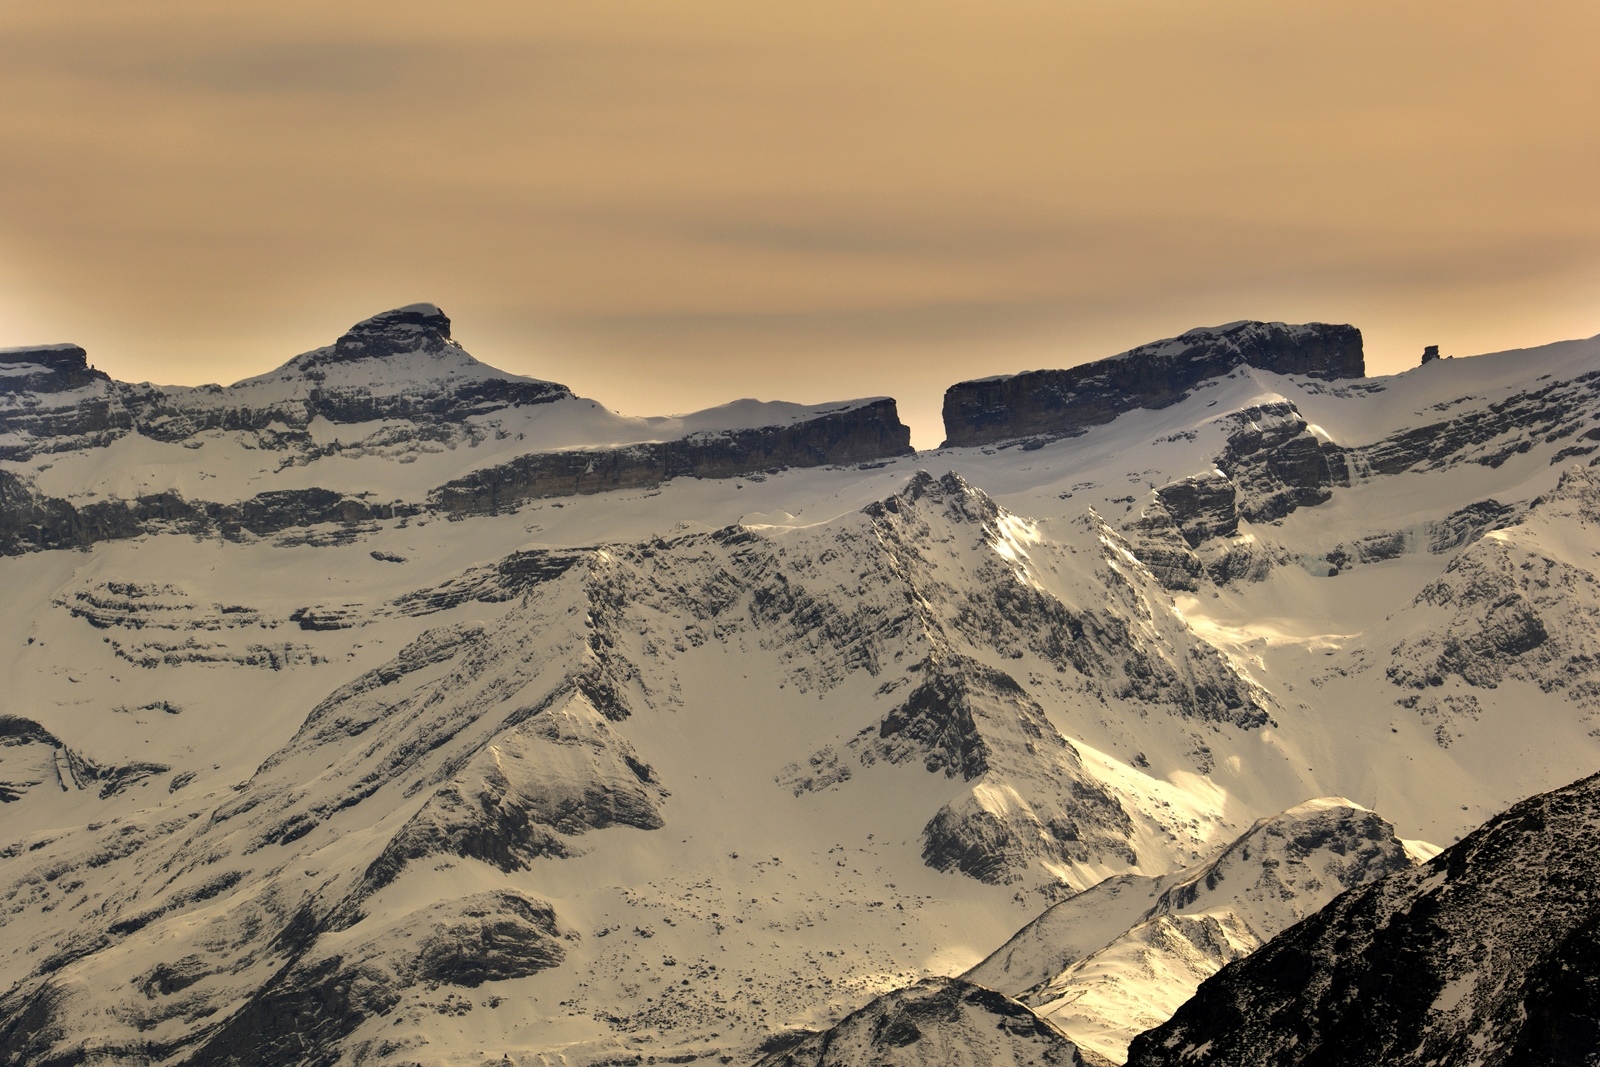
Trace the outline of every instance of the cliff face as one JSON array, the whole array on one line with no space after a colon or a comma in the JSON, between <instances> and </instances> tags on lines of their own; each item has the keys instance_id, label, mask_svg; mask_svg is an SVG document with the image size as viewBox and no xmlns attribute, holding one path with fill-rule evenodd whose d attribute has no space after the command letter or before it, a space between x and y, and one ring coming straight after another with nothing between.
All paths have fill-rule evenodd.
<instances>
[{"instance_id":1,"label":"cliff face","mask_svg":"<svg viewBox=\"0 0 1600 1067\"><path fill-rule=\"evenodd\" d=\"M28 392L55 392L87 385L96 381L109 381L108 375L88 366L86 350L72 343L18 348L0 349L0 395Z\"/></svg>"},{"instance_id":2,"label":"cliff face","mask_svg":"<svg viewBox=\"0 0 1600 1067\"><path fill-rule=\"evenodd\" d=\"M1244 365L1280 373L1328 379L1361 378L1365 372L1360 330L1348 325L1241 322L1219 327L1194 329L1174 339L1154 342L1106 359L1063 370L1041 370L1004 377L958 383L947 390L943 410L947 446L978 445L1033 436L1053 438L1077 434L1135 408L1160 408L1182 400L1196 384Z\"/></svg>"},{"instance_id":3,"label":"cliff face","mask_svg":"<svg viewBox=\"0 0 1600 1067\"><path fill-rule=\"evenodd\" d=\"M884 398L787 425L696 434L674 441L631 445L612 449L582 449L524 455L499 465L479 470L434 489L429 503L454 515L492 513L538 498L583 495L617 489L652 487L672 477L732 477L780 467L803 467L857 463L912 453L908 428L899 422L895 400Z\"/></svg>"}]
</instances>

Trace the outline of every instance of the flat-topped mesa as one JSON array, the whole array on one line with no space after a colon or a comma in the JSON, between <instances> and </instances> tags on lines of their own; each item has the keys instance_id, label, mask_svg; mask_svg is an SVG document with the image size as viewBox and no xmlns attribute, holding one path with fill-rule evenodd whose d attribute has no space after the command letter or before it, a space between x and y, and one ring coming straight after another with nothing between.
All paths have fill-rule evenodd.
<instances>
[{"instance_id":1,"label":"flat-topped mesa","mask_svg":"<svg viewBox=\"0 0 1600 1067\"><path fill-rule=\"evenodd\" d=\"M0 394L31 392L58 392L81 387L95 381L109 381L107 374L88 366L86 350L74 343L0 349Z\"/></svg>"},{"instance_id":2,"label":"flat-topped mesa","mask_svg":"<svg viewBox=\"0 0 1600 1067\"><path fill-rule=\"evenodd\" d=\"M1181 401L1195 385L1245 365L1268 371L1332 380L1364 377L1365 370L1361 332L1352 325L1239 322L1191 330L1177 337L1140 346L1121 354L1068 369L1037 371L959 383L946 390L943 409L947 447L979 445L1030 437L1056 438L1077 435L1134 408L1160 408Z\"/></svg>"}]
</instances>

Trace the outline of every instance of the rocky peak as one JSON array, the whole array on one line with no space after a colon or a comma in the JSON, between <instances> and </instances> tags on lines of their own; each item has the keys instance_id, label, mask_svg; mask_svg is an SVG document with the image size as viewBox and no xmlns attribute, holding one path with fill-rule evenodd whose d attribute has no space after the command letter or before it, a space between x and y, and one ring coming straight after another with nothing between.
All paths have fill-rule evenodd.
<instances>
[{"instance_id":1,"label":"rocky peak","mask_svg":"<svg viewBox=\"0 0 1600 1067\"><path fill-rule=\"evenodd\" d=\"M1301 325L1248 321L1191 330L1177 337L1147 344L1108 358L1067 369L1031 371L1016 375L958 383L947 390L944 402L945 446L976 445L1031 437L1049 439L1073 436L1135 408L1162 408L1183 400L1194 386L1244 365L1273 372L1327 379L1359 378L1365 375L1361 333L1355 326L1314 323Z\"/></svg>"},{"instance_id":2,"label":"rocky peak","mask_svg":"<svg viewBox=\"0 0 1600 1067\"><path fill-rule=\"evenodd\" d=\"M451 341L451 321L438 306L429 303L418 303L387 311L358 322L336 341L327 357L331 361L348 361L417 352L437 353L448 346L460 347Z\"/></svg>"},{"instance_id":3,"label":"rocky peak","mask_svg":"<svg viewBox=\"0 0 1600 1067\"><path fill-rule=\"evenodd\" d=\"M1001 509L985 492L971 485L956 472L950 471L937 479L925 470L917 470L896 496L869 505L862 511L872 518L881 519L890 514L898 514L925 499L935 505L942 505L945 515L953 521L987 523L999 517Z\"/></svg>"},{"instance_id":4,"label":"rocky peak","mask_svg":"<svg viewBox=\"0 0 1600 1067\"><path fill-rule=\"evenodd\" d=\"M80 387L95 381L109 381L108 375L88 366L86 350L74 343L0 349L0 393L57 392Z\"/></svg>"}]
</instances>

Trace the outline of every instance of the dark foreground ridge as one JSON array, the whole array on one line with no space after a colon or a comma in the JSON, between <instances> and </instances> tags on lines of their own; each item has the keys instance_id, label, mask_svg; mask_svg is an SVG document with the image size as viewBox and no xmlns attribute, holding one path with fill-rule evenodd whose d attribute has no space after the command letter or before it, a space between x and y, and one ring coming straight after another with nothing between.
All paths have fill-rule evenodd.
<instances>
[{"instance_id":1,"label":"dark foreground ridge","mask_svg":"<svg viewBox=\"0 0 1600 1067\"><path fill-rule=\"evenodd\" d=\"M1071 437L1135 408L1160 408L1181 401L1196 384L1246 365L1269 371L1333 380L1365 376L1361 331L1350 325L1246 322L1191 330L1175 338L1153 342L1115 356L1064 370L1042 370L959 383L946 390L943 411L947 447L978 445L1029 437Z\"/></svg>"},{"instance_id":2,"label":"dark foreground ridge","mask_svg":"<svg viewBox=\"0 0 1600 1067\"><path fill-rule=\"evenodd\" d=\"M1594 846L1600 823L1599 775L1521 802L1430 862L1349 893L1207 981L1169 1022L1134 1039L1128 1067L1259 1067L1478 1064L1488 1067L1571 1067L1600 1064L1600 850Z\"/></svg>"}]
</instances>

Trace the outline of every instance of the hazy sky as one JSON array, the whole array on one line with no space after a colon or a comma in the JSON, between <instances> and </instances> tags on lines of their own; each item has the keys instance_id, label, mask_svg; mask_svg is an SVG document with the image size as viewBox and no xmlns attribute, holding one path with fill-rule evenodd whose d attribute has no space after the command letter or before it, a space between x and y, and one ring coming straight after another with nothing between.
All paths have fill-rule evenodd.
<instances>
[{"instance_id":1,"label":"hazy sky","mask_svg":"<svg viewBox=\"0 0 1600 1067\"><path fill-rule=\"evenodd\" d=\"M1600 333L1600 2L1569 0L1512 3L1276 0L976 0L504 3L84 2L0 5L0 345L74 340L114 377L175 383L228 381L267 370L377 310L424 299L442 304L470 352L504 369L557 380L632 415L676 412L749 396L809 401L894 394L922 446L938 442L941 390L960 378L1080 362L1195 326L1245 318L1355 322L1366 334L1369 368L1386 373L1415 363L1427 342L1459 355Z\"/></svg>"}]
</instances>

